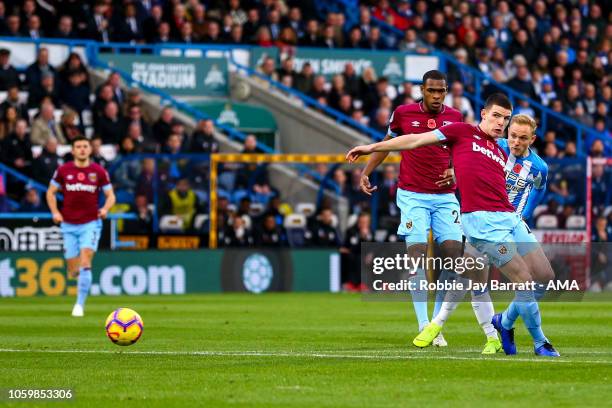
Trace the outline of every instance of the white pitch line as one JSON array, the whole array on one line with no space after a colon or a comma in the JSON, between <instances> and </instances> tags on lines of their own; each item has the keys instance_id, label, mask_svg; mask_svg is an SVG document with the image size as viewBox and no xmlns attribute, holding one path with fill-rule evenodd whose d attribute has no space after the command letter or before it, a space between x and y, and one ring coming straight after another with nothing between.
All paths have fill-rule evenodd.
<instances>
[{"instance_id":1,"label":"white pitch line","mask_svg":"<svg viewBox=\"0 0 612 408\"><path fill-rule=\"evenodd\" d=\"M0 353L37 353L100 354L133 355L159 355L182 356L226 356L249 357L282 357L305 358L334 359L353 359L376 360L412 360L416 359L437 360L494 361L547 363L596 364L612 365L612 361L604 361L582 360L574 361L554 358L547 358L485 357L478 356L470 357L443 355L436 355L436 353L416 352L420 354L402 355L383 355L361 354L326 354L315 352L274 352L252 351L187 351L183 352L179 351L122 351L100 350L64 350L42 349L35 350L17 349L0 349Z\"/></svg>"}]
</instances>

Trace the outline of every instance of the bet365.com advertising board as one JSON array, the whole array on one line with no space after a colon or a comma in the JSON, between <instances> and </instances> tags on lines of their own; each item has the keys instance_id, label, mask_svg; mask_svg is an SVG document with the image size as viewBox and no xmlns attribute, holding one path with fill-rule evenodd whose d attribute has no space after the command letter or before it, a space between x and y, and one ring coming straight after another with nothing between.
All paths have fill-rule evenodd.
<instances>
[{"instance_id":1,"label":"bet365.com advertising board","mask_svg":"<svg viewBox=\"0 0 612 408\"><path fill-rule=\"evenodd\" d=\"M258 293L280 291L338 291L340 278L339 267L339 257L335 251L317 250L276 250L254 249L248 250L150 251L144 257L142 252L99 252L94 259L92 295L154 295L220 292L228 291ZM0 297L59 296L76 294L76 279L67 278L65 259L58 252L13 252L0 255Z\"/></svg>"}]
</instances>

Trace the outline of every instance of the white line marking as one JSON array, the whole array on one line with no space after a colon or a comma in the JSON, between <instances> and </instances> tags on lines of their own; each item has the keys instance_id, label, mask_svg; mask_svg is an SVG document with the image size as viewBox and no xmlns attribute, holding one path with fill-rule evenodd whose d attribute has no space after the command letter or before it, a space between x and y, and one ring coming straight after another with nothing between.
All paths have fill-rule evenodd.
<instances>
[{"instance_id":1,"label":"white line marking","mask_svg":"<svg viewBox=\"0 0 612 408\"><path fill-rule=\"evenodd\" d=\"M343 354L330 354L318 352L276 352L254 351L134 351L88 350L64 350L42 349L33 350L21 349L0 349L0 353L41 353L94 354L141 355L199 356L224 356L247 357L284 357L330 359L353 359L376 360L408 360L417 359L442 360L491 361L525 362L544 363L599 364L612 365L612 361L579 360L575 361L556 358L545 358L539 357L527 358L498 356L494 357L485 357L477 355L473 357L453 356L444 354L430 353L426 351L417 351L408 355Z\"/></svg>"}]
</instances>

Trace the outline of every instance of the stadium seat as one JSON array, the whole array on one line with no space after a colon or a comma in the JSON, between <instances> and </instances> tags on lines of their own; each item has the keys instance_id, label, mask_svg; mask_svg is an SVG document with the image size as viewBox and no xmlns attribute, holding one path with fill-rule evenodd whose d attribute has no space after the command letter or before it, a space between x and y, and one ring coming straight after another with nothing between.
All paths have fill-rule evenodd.
<instances>
[{"instance_id":1,"label":"stadium seat","mask_svg":"<svg viewBox=\"0 0 612 408\"><path fill-rule=\"evenodd\" d=\"M586 226L586 220L585 216L579 215L573 215L569 216L566 222L566 228L569 229L584 229Z\"/></svg>"},{"instance_id":2,"label":"stadium seat","mask_svg":"<svg viewBox=\"0 0 612 408\"><path fill-rule=\"evenodd\" d=\"M167 233L179 233L183 232L184 225L184 221L182 217L175 215L165 215L160 218L159 228L162 232Z\"/></svg>"},{"instance_id":3,"label":"stadium seat","mask_svg":"<svg viewBox=\"0 0 612 408\"><path fill-rule=\"evenodd\" d=\"M301 202L296 205L296 213L302 214L306 216L307 217L314 215L316 208L315 204L313 203Z\"/></svg>"},{"instance_id":4,"label":"stadium seat","mask_svg":"<svg viewBox=\"0 0 612 408\"><path fill-rule=\"evenodd\" d=\"M558 220L556 216L552 215L542 215L537 219L536 224L536 228L541 229L554 229L558 227Z\"/></svg>"},{"instance_id":5,"label":"stadium seat","mask_svg":"<svg viewBox=\"0 0 612 408\"><path fill-rule=\"evenodd\" d=\"M547 204L537 205L533 212L533 217L537 217L545 211L549 207L546 205Z\"/></svg>"},{"instance_id":6,"label":"stadium seat","mask_svg":"<svg viewBox=\"0 0 612 408\"><path fill-rule=\"evenodd\" d=\"M198 231L201 231L206 222L209 218L209 214L197 214L194 219L194 229Z\"/></svg>"},{"instance_id":7,"label":"stadium seat","mask_svg":"<svg viewBox=\"0 0 612 408\"><path fill-rule=\"evenodd\" d=\"M385 242L387 238L388 234L388 231L383 229L378 229L380 230L376 230L374 234L374 238L376 242Z\"/></svg>"},{"instance_id":8,"label":"stadium seat","mask_svg":"<svg viewBox=\"0 0 612 408\"><path fill-rule=\"evenodd\" d=\"M61 119L64 112L62 109L55 109L54 112L54 118L55 122L60 123L61 123Z\"/></svg>"},{"instance_id":9,"label":"stadium seat","mask_svg":"<svg viewBox=\"0 0 612 408\"><path fill-rule=\"evenodd\" d=\"M39 111L39 109L37 108L31 108L33 109L28 109L28 112L27 110L28 115L29 123L33 123L34 120Z\"/></svg>"},{"instance_id":10,"label":"stadium seat","mask_svg":"<svg viewBox=\"0 0 612 408\"><path fill-rule=\"evenodd\" d=\"M81 116L83 123L84 126L92 126L93 124L93 115L91 110L83 110L81 114Z\"/></svg>"},{"instance_id":11,"label":"stadium seat","mask_svg":"<svg viewBox=\"0 0 612 408\"><path fill-rule=\"evenodd\" d=\"M249 215L253 217L257 217L263 214L263 213L265 209L264 205L261 203L251 203L249 209Z\"/></svg>"},{"instance_id":12,"label":"stadium seat","mask_svg":"<svg viewBox=\"0 0 612 408\"><path fill-rule=\"evenodd\" d=\"M305 245L307 240L306 235L306 216L302 214L298 213L294 213L286 216L284 220L284 226L287 232L287 238L289 243L291 247L301 247Z\"/></svg>"}]
</instances>

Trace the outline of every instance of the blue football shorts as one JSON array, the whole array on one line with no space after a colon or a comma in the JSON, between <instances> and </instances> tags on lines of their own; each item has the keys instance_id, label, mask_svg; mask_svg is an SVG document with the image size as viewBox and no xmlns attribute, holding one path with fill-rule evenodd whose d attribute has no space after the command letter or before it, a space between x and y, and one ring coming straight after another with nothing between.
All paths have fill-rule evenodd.
<instances>
[{"instance_id":1,"label":"blue football shorts","mask_svg":"<svg viewBox=\"0 0 612 408\"><path fill-rule=\"evenodd\" d=\"M523 256L540 247L536 238L522 219L519 214L512 212L475 211L461 215L462 227L468 242L480 252L487 255L490 261L499 268L509 262L516 253Z\"/></svg>"},{"instance_id":2,"label":"blue football shorts","mask_svg":"<svg viewBox=\"0 0 612 408\"><path fill-rule=\"evenodd\" d=\"M88 248L96 252L101 234L102 228L102 220L98 219L84 224L72 224L63 222L60 226L64 242L64 258L69 259L79 256L81 249Z\"/></svg>"},{"instance_id":3,"label":"blue football shorts","mask_svg":"<svg viewBox=\"0 0 612 408\"><path fill-rule=\"evenodd\" d=\"M447 240L461 241L463 236L461 225L459 204L454 194L427 194L398 189L396 201L401 213L401 222L398 228L398 236L404 237L406 243L426 243L431 229L436 242L441 243Z\"/></svg>"}]
</instances>

